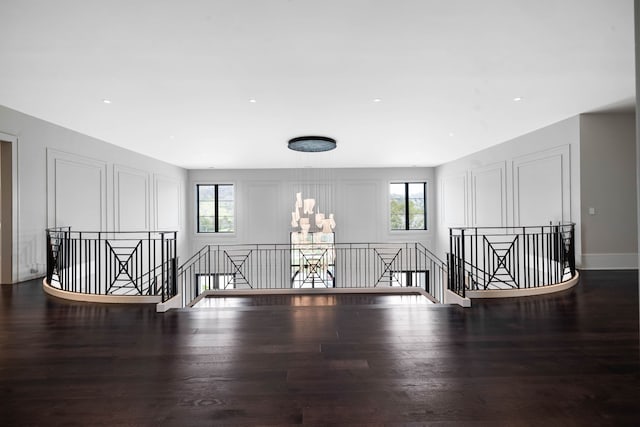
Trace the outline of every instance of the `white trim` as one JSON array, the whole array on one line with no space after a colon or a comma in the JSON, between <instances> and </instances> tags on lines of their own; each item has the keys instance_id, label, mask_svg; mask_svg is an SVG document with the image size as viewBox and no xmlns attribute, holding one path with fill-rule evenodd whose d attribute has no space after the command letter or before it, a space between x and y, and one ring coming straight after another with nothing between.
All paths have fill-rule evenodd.
<instances>
[{"instance_id":1,"label":"white trim","mask_svg":"<svg viewBox=\"0 0 640 427\"><path fill-rule=\"evenodd\" d=\"M144 230L151 230L150 201L151 188L150 183L150 174L143 170L137 169L122 165L114 164L113 167L113 197L114 201L113 206L115 231L122 231L121 220L121 214L120 210L121 206L120 200L121 194L121 181L122 175L130 175L130 176L143 178L145 182L144 191ZM138 231L140 227L135 227L134 231Z\"/></svg>"},{"instance_id":2,"label":"white trim","mask_svg":"<svg viewBox=\"0 0 640 427\"><path fill-rule=\"evenodd\" d=\"M485 290L479 291L466 291L465 295L470 299L481 298L502 298L523 297L549 294L563 291L571 288L579 282L579 274L577 271L574 277L566 281L557 284L539 287L535 288L515 289Z\"/></svg>"},{"instance_id":3,"label":"white trim","mask_svg":"<svg viewBox=\"0 0 640 427\"><path fill-rule=\"evenodd\" d=\"M153 191L152 190L153 198L153 205L154 209L153 214L153 229L160 231L173 231L182 229L182 224L183 220L182 209L183 198L182 193L182 187L180 179L175 177L165 175L157 173L153 173L152 179ZM161 227L159 224L159 213L161 209L166 209L166 207L159 205L159 187L162 182L176 186L177 190L177 200L175 200L176 205L178 208L177 224L172 224Z\"/></svg>"},{"instance_id":4,"label":"white trim","mask_svg":"<svg viewBox=\"0 0 640 427\"><path fill-rule=\"evenodd\" d=\"M499 172L500 188L500 223L496 226L505 227L507 223L507 189L506 170L507 172L506 160L481 167L474 168L469 171L470 185L471 211L469 220L474 227L484 226L487 224L478 224L477 218L478 216L478 205L477 184L480 177L491 172Z\"/></svg>"},{"instance_id":5,"label":"white trim","mask_svg":"<svg viewBox=\"0 0 640 427\"><path fill-rule=\"evenodd\" d=\"M58 166L64 164L93 170L99 172L99 182L98 187L100 202L99 213L99 226L101 230L107 230L107 163L101 160L70 153L50 148L46 148L47 168L47 203L45 208L47 211L47 227L66 226L73 226L73 224L58 223L57 212L57 172Z\"/></svg>"},{"instance_id":6,"label":"white trim","mask_svg":"<svg viewBox=\"0 0 640 427\"><path fill-rule=\"evenodd\" d=\"M385 288L321 288L312 289L308 288L286 289L257 289L235 290L208 290L203 292L190 303L188 307L192 307L204 298L212 296L218 297L225 296L241 296L264 295L285 295L308 294L398 294L420 294L435 304L442 305L437 303L429 293L418 287L399 287L395 288L389 287Z\"/></svg>"},{"instance_id":7,"label":"white trim","mask_svg":"<svg viewBox=\"0 0 640 427\"><path fill-rule=\"evenodd\" d=\"M115 295L100 295L79 293L69 292L54 288L47 283L46 277L42 279L43 289L47 294L63 299L82 302L105 303L136 304L157 304L161 302L161 296L137 296Z\"/></svg>"},{"instance_id":8,"label":"white trim","mask_svg":"<svg viewBox=\"0 0 640 427\"><path fill-rule=\"evenodd\" d=\"M639 265L638 262L638 253L582 253L582 259L581 268L587 270L602 270L625 269L637 269Z\"/></svg>"},{"instance_id":9,"label":"white trim","mask_svg":"<svg viewBox=\"0 0 640 427\"><path fill-rule=\"evenodd\" d=\"M471 300L467 297L462 297L448 289L445 289L444 300L445 304L455 304L466 308L471 307ZM468 291L467 294L468 296Z\"/></svg>"},{"instance_id":10,"label":"white trim","mask_svg":"<svg viewBox=\"0 0 640 427\"><path fill-rule=\"evenodd\" d=\"M182 301L182 294L178 293L177 295L164 302L159 302L156 306L156 313L163 313L171 309L176 309L183 308Z\"/></svg>"},{"instance_id":11,"label":"white trim","mask_svg":"<svg viewBox=\"0 0 640 427\"><path fill-rule=\"evenodd\" d=\"M560 185L560 218L547 218L553 222L561 221L564 222L571 222L571 170L570 145L566 144L516 157L511 161L512 170L511 170L513 186L513 212L514 218L512 223L516 226L523 226L530 225L521 223L521 212L520 169L524 166L530 166L538 162L554 159L559 159L560 163L559 171L561 180Z\"/></svg>"},{"instance_id":12,"label":"white trim","mask_svg":"<svg viewBox=\"0 0 640 427\"><path fill-rule=\"evenodd\" d=\"M465 170L464 172L456 174L441 177L439 181L440 187L439 195L437 203L439 212L439 222L445 229L451 227L466 227L469 222L469 173ZM445 212L446 214L447 195L445 191L445 188L448 182L452 182L455 180L462 180L462 199L463 203L462 214L463 214L462 223L456 222L451 222L450 218L446 218Z\"/></svg>"}]
</instances>

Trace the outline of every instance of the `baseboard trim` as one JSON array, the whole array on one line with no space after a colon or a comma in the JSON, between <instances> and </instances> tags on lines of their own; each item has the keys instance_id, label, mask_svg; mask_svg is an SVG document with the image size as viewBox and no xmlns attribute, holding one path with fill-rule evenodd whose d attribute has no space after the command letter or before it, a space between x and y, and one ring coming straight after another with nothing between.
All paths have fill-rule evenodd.
<instances>
[{"instance_id":1,"label":"baseboard trim","mask_svg":"<svg viewBox=\"0 0 640 427\"><path fill-rule=\"evenodd\" d=\"M638 259L638 253L609 253L605 254L591 253L583 253L582 258L581 269L586 270L619 270L638 269L639 264Z\"/></svg>"}]
</instances>

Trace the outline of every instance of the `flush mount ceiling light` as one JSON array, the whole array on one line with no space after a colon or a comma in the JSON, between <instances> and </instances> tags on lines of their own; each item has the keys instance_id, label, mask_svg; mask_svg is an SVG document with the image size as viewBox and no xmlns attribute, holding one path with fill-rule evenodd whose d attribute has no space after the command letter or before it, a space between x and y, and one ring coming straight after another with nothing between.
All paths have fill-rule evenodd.
<instances>
[{"instance_id":1,"label":"flush mount ceiling light","mask_svg":"<svg viewBox=\"0 0 640 427\"><path fill-rule=\"evenodd\" d=\"M336 140L328 137L316 136L303 136L294 138L288 141L288 148L292 150L304 152L320 152L332 150L336 148Z\"/></svg>"}]
</instances>

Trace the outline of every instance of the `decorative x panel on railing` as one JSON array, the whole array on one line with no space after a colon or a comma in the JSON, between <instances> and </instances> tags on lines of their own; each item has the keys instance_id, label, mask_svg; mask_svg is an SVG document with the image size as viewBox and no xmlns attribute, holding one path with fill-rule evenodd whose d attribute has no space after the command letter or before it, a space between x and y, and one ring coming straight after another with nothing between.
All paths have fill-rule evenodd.
<instances>
[{"instance_id":1,"label":"decorative x panel on railing","mask_svg":"<svg viewBox=\"0 0 640 427\"><path fill-rule=\"evenodd\" d=\"M512 269L513 263L513 257L517 256L514 249L519 235L515 235L511 240L503 241L489 241L486 236L483 236L483 246L489 250L489 262L485 267L490 276L484 285L485 290L492 282L501 283L514 288L518 287L518 281Z\"/></svg>"},{"instance_id":2,"label":"decorative x panel on railing","mask_svg":"<svg viewBox=\"0 0 640 427\"><path fill-rule=\"evenodd\" d=\"M374 252L382 263L383 265L383 270L376 282L374 286L377 287L378 284L384 280L389 282L389 286L393 286L393 283L398 283L396 284L401 285L400 279L393 272L392 267L395 261L400 257L401 249L391 248L387 250L378 249L374 249Z\"/></svg>"},{"instance_id":3,"label":"decorative x panel on railing","mask_svg":"<svg viewBox=\"0 0 640 427\"><path fill-rule=\"evenodd\" d=\"M328 250L327 248L321 249L320 248L307 251L300 249L300 256L302 261L302 265L300 271L302 272L303 276L301 280L301 284L306 284L311 283L314 287L317 280L326 287L330 287L331 283L329 283L331 276L329 272L324 271ZM323 272L328 273L323 277Z\"/></svg>"},{"instance_id":4,"label":"decorative x panel on railing","mask_svg":"<svg viewBox=\"0 0 640 427\"><path fill-rule=\"evenodd\" d=\"M116 265L116 273L111 281L106 293L111 293L126 288L135 289L138 295L142 295L142 291L133 275L132 267L134 263L135 256L143 243L140 239L135 246L118 246L118 243L107 240L106 245L113 257L113 261Z\"/></svg>"},{"instance_id":5,"label":"decorative x panel on railing","mask_svg":"<svg viewBox=\"0 0 640 427\"><path fill-rule=\"evenodd\" d=\"M233 287L237 287L239 285L246 285L251 288L253 287L245 275L244 267L247 260L251 254L253 250L241 251L243 252L233 251L224 251L225 256L231 264L233 271L224 285L225 290L229 285L233 285Z\"/></svg>"}]
</instances>

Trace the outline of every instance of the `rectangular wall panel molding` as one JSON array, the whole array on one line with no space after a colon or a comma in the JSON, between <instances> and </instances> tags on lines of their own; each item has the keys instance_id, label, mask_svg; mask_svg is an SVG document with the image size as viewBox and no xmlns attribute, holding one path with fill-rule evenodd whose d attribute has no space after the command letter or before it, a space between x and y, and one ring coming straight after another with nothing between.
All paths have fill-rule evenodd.
<instances>
[{"instance_id":1,"label":"rectangular wall panel molding","mask_svg":"<svg viewBox=\"0 0 640 427\"><path fill-rule=\"evenodd\" d=\"M571 217L570 162L569 144L515 158L512 165L514 201L514 225L521 226L547 224L551 222L570 221Z\"/></svg>"},{"instance_id":2,"label":"rectangular wall panel molding","mask_svg":"<svg viewBox=\"0 0 640 427\"><path fill-rule=\"evenodd\" d=\"M447 227L458 227L467 225L467 205L468 196L467 173L444 177L440 181L440 223Z\"/></svg>"},{"instance_id":3,"label":"rectangular wall panel molding","mask_svg":"<svg viewBox=\"0 0 640 427\"><path fill-rule=\"evenodd\" d=\"M180 230L182 218L180 214L182 201L181 199L180 182L176 179L158 174L154 174L154 214L155 229L161 231L165 230L169 231Z\"/></svg>"},{"instance_id":4,"label":"rectangular wall panel molding","mask_svg":"<svg viewBox=\"0 0 640 427\"><path fill-rule=\"evenodd\" d=\"M107 229L107 164L99 160L50 149L47 149L47 222L49 227L56 226L70 226L78 230L96 231Z\"/></svg>"},{"instance_id":5,"label":"rectangular wall panel molding","mask_svg":"<svg viewBox=\"0 0 640 427\"><path fill-rule=\"evenodd\" d=\"M507 225L507 215L506 162L498 163L470 170L471 184L471 222L473 226L480 227L499 227Z\"/></svg>"},{"instance_id":6,"label":"rectangular wall panel molding","mask_svg":"<svg viewBox=\"0 0 640 427\"><path fill-rule=\"evenodd\" d=\"M116 164L113 167L114 171L113 175L114 183L114 217L115 229L118 231L132 231L149 230L150 226L150 184L149 173L136 169Z\"/></svg>"},{"instance_id":7,"label":"rectangular wall panel molding","mask_svg":"<svg viewBox=\"0 0 640 427\"><path fill-rule=\"evenodd\" d=\"M383 206L378 183L353 180L342 185L340 191L340 202L335 215L337 225L335 230L337 242L375 242L379 240L384 232L390 227L382 209L376 209L377 206Z\"/></svg>"},{"instance_id":8,"label":"rectangular wall panel molding","mask_svg":"<svg viewBox=\"0 0 640 427\"><path fill-rule=\"evenodd\" d=\"M287 209L287 204L283 203L276 209L268 208L280 200L281 191L279 182L260 181L262 182L251 181L244 184L244 194L246 198L241 205L252 207L247 210L240 211L236 209L236 228L243 227L238 231L246 240L257 243L289 242L288 227L290 220ZM295 195L291 194L291 206Z\"/></svg>"}]
</instances>

